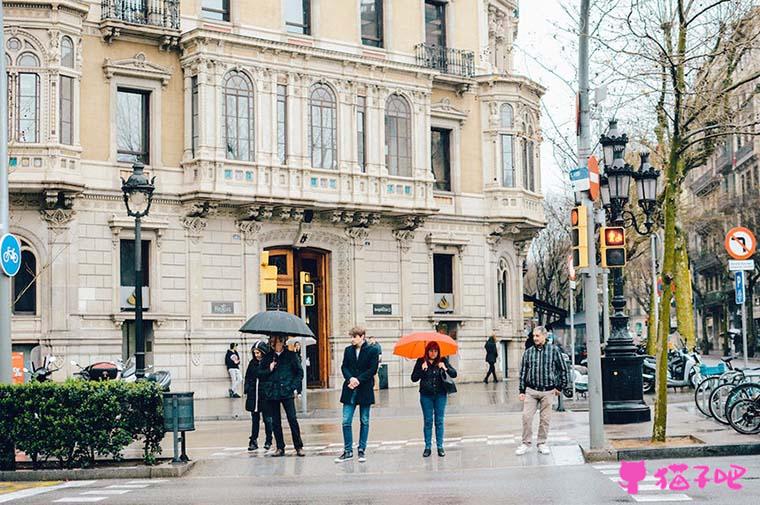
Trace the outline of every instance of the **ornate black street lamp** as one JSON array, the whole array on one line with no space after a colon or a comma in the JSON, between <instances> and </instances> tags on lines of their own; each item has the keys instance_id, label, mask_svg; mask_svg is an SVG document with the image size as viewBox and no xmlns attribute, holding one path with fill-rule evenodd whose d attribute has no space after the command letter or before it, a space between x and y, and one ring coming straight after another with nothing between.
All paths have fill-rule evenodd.
<instances>
[{"instance_id":1,"label":"ornate black street lamp","mask_svg":"<svg viewBox=\"0 0 760 505\"><path fill-rule=\"evenodd\" d=\"M610 318L611 329L602 361L604 422L610 424L619 424L648 421L651 416L649 408L643 401L642 374L642 357L638 355L628 328L628 317L625 312L624 279L622 267L612 267L613 295L611 303L613 312ZM624 161L625 149L628 139L626 135L619 132L616 121L610 121L608 133L602 136L600 142L603 148L605 167L605 172L600 181L600 191L603 205L608 212L608 223L612 226L633 228L642 235L651 234L654 222L653 216L657 203L657 179L659 174L648 161L649 153L641 153L641 167L637 173ZM636 180L638 203L645 216L642 230L639 226L635 214L625 208L630 196L631 179Z\"/></svg>"},{"instance_id":2,"label":"ornate black street lamp","mask_svg":"<svg viewBox=\"0 0 760 505\"><path fill-rule=\"evenodd\" d=\"M141 219L148 215L152 201L153 193L155 188L153 184L155 177L149 180L143 171L145 166L140 162L135 162L133 166L133 173L126 181L122 178L122 191L128 215L135 218L135 292L135 343L136 377L139 379L144 377L145 369L145 343L143 327L142 276Z\"/></svg>"}]
</instances>

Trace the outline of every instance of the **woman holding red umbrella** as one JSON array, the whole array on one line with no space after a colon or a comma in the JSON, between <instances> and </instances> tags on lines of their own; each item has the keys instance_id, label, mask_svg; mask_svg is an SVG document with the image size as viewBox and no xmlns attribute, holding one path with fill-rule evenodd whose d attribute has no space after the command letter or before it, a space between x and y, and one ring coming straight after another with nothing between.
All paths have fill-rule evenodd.
<instances>
[{"instance_id":1,"label":"woman holding red umbrella","mask_svg":"<svg viewBox=\"0 0 760 505\"><path fill-rule=\"evenodd\" d=\"M432 341L425 344L424 356L416 361L411 377L412 382L420 382L420 402L423 414L424 424L423 430L425 445L423 457L431 456L432 434L432 428L434 424L438 457L446 456L443 446L444 440L444 419L448 393L456 390L449 378L457 377L457 371L452 367L447 358L441 355L441 349L437 341Z\"/></svg>"}]
</instances>

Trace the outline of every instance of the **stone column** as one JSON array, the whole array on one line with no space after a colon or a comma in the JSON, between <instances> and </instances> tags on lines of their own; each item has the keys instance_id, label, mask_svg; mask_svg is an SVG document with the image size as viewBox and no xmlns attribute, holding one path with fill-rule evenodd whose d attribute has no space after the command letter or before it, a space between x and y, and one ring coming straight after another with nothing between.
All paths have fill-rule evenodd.
<instances>
[{"instance_id":1,"label":"stone column","mask_svg":"<svg viewBox=\"0 0 760 505\"><path fill-rule=\"evenodd\" d=\"M412 328L412 293L409 285L405 284L405 280L411 279L412 270L411 265L406 256L410 249L415 236L414 231L407 229L393 230L393 236L397 240L399 255L399 277L400 303L399 309L402 320L401 332L403 334Z\"/></svg>"},{"instance_id":2,"label":"stone column","mask_svg":"<svg viewBox=\"0 0 760 505\"><path fill-rule=\"evenodd\" d=\"M196 217L186 216L181 219L181 224L185 228L187 237L187 256L188 254L187 269L188 309L190 314L189 323L189 331L191 335L202 328L203 324L202 320L203 308L203 271L201 246L202 240L202 234L207 225L207 220L202 217Z\"/></svg>"},{"instance_id":3,"label":"stone column","mask_svg":"<svg viewBox=\"0 0 760 505\"><path fill-rule=\"evenodd\" d=\"M78 258L71 250L72 244L71 231L69 225L75 214L72 209L41 209L41 218L48 224L48 243L50 291L50 297L49 328L52 333L70 331L69 314L79 313L77 304L78 272Z\"/></svg>"},{"instance_id":4,"label":"stone column","mask_svg":"<svg viewBox=\"0 0 760 505\"><path fill-rule=\"evenodd\" d=\"M243 295L242 308L245 319L256 313L265 310L261 303L261 297L259 292L260 254L260 247L258 236L261 230L261 224L256 221L238 220L236 224L242 238L244 291Z\"/></svg>"},{"instance_id":5,"label":"stone column","mask_svg":"<svg viewBox=\"0 0 760 505\"><path fill-rule=\"evenodd\" d=\"M368 236L368 232L366 228L362 227L352 227L346 229L346 234L351 240L352 245L351 252L352 257L351 259L353 284L352 289L352 311L354 324L365 326L367 309L366 311L365 297L363 295L366 290L365 277L365 263L364 244Z\"/></svg>"}]
</instances>

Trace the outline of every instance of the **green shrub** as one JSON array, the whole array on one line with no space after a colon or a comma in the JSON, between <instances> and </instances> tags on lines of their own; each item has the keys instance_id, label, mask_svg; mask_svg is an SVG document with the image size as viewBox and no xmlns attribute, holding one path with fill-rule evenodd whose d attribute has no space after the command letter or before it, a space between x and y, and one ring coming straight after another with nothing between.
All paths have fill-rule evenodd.
<instances>
[{"instance_id":1,"label":"green shrub","mask_svg":"<svg viewBox=\"0 0 760 505\"><path fill-rule=\"evenodd\" d=\"M158 387L151 382L127 383L120 381L94 382L71 380L64 383L32 383L21 385L0 385L0 448L14 447L26 453L31 460L34 468L39 468L44 461L57 461L60 468L87 467L93 465L97 456L119 459L124 448L137 439L143 440L143 457L146 463L152 464L161 450L160 443L164 435L163 420L162 395ZM0 460L0 466L10 467L7 461Z\"/></svg>"}]
</instances>

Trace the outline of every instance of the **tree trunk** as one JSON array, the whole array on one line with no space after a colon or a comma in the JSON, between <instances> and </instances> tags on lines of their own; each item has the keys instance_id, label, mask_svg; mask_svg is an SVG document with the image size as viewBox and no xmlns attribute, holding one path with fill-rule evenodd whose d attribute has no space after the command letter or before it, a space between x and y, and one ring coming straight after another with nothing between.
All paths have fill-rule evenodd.
<instances>
[{"instance_id":1,"label":"tree trunk","mask_svg":"<svg viewBox=\"0 0 760 505\"><path fill-rule=\"evenodd\" d=\"M649 313L647 331L646 354L653 356L656 352L657 346L657 330L655 323L656 298L657 294L655 290L651 290L649 305Z\"/></svg>"},{"instance_id":2,"label":"tree trunk","mask_svg":"<svg viewBox=\"0 0 760 505\"><path fill-rule=\"evenodd\" d=\"M684 339L687 349L691 352L695 347L696 343L695 338L695 328L693 310L693 299L691 285L691 277L689 267L687 244L686 238L680 228L677 232L675 287L677 324L679 333Z\"/></svg>"}]
</instances>

